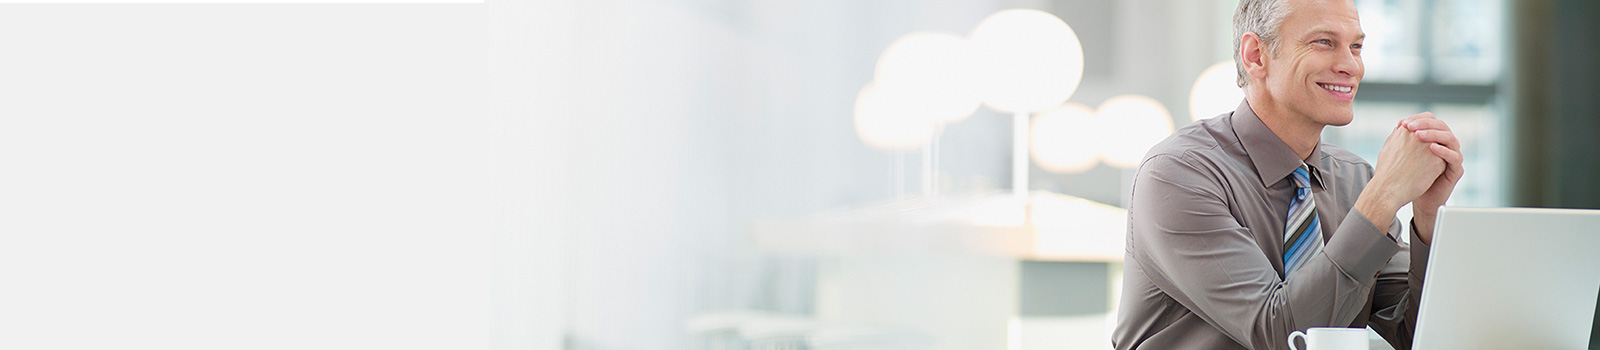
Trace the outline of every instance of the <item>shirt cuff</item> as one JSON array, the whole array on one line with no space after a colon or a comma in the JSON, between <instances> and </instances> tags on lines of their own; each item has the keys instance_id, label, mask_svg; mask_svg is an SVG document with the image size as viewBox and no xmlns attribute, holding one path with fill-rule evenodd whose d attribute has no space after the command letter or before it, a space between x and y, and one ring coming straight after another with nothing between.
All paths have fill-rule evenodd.
<instances>
[{"instance_id":1,"label":"shirt cuff","mask_svg":"<svg viewBox=\"0 0 1600 350\"><path fill-rule=\"evenodd\" d=\"M1328 243L1325 252L1334 263L1347 274L1357 277L1375 276L1380 269L1389 262L1400 249L1399 243L1382 231L1362 214L1352 208L1339 227L1339 231L1335 233ZM1395 225L1391 222L1390 231L1397 231Z\"/></svg>"}]
</instances>

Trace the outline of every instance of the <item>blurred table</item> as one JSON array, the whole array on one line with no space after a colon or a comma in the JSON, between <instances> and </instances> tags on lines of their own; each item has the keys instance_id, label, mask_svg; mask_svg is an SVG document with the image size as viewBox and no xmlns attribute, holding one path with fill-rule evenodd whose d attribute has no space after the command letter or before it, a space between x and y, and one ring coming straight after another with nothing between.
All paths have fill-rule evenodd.
<instances>
[{"instance_id":1,"label":"blurred table","mask_svg":"<svg viewBox=\"0 0 1600 350\"><path fill-rule=\"evenodd\" d=\"M936 198L913 197L801 218L763 220L752 223L753 242L762 253L818 256L816 319L821 322L879 324L905 326L937 337L938 349L999 348L1019 343L1019 261L1107 262L1119 267L1124 253L1126 210L1068 195L1037 191L1024 200L1012 197L1008 191ZM1095 333L1110 332L1104 327L1091 331Z\"/></svg>"},{"instance_id":2,"label":"blurred table","mask_svg":"<svg viewBox=\"0 0 1600 350\"><path fill-rule=\"evenodd\" d=\"M1126 209L1054 192L1035 191L1025 200L1019 200L1008 193L996 193L936 198L914 197L843 211L824 213L805 218L758 220L751 225L757 248L766 252L820 255L872 255L905 254L983 255L1025 260L1098 262L1120 262L1124 255Z\"/></svg>"}]
</instances>

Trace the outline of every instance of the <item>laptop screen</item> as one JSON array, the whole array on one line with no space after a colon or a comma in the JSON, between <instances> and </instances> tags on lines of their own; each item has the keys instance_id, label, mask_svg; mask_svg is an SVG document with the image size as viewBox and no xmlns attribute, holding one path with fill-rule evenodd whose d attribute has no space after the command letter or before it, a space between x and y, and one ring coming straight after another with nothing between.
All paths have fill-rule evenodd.
<instances>
[{"instance_id":1,"label":"laptop screen","mask_svg":"<svg viewBox=\"0 0 1600 350\"><path fill-rule=\"evenodd\" d=\"M1597 292L1597 303L1595 315L1595 320L1592 329L1590 337L1589 349L1594 350L1600 350L1600 292Z\"/></svg>"}]
</instances>

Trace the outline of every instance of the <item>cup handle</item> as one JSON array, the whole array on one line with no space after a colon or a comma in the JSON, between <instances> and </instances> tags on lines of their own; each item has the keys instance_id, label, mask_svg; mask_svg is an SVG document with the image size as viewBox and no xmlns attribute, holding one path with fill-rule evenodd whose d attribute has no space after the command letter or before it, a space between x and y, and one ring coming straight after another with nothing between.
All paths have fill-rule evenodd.
<instances>
[{"instance_id":1,"label":"cup handle","mask_svg":"<svg viewBox=\"0 0 1600 350\"><path fill-rule=\"evenodd\" d=\"M1289 347L1293 350L1300 350L1296 346L1294 340L1296 336L1302 337L1301 338L1306 340L1307 334L1300 331L1293 331L1288 338L1288 343Z\"/></svg>"}]
</instances>

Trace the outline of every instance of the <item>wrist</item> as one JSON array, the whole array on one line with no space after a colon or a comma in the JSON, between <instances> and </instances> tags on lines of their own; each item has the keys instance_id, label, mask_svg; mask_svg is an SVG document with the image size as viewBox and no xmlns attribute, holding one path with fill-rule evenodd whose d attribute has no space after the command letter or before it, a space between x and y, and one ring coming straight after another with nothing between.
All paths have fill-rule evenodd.
<instances>
[{"instance_id":1,"label":"wrist","mask_svg":"<svg viewBox=\"0 0 1600 350\"><path fill-rule=\"evenodd\" d=\"M1416 231L1416 240L1425 245L1431 245L1434 227L1434 222L1431 218L1425 220L1423 219L1413 218L1412 223L1412 228L1415 233Z\"/></svg>"},{"instance_id":2,"label":"wrist","mask_svg":"<svg viewBox=\"0 0 1600 350\"><path fill-rule=\"evenodd\" d=\"M1381 177L1372 179L1359 195L1355 204L1359 207L1363 205L1367 208L1386 213L1391 216L1412 200L1395 195L1395 191L1389 189L1388 182Z\"/></svg>"},{"instance_id":3,"label":"wrist","mask_svg":"<svg viewBox=\"0 0 1600 350\"><path fill-rule=\"evenodd\" d=\"M1431 239L1436 219L1437 209L1425 213L1423 210L1414 208L1413 211L1414 212L1411 224L1413 229L1423 244L1431 244Z\"/></svg>"},{"instance_id":4,"label":"wrist","mask_svg":"<svg viewBox=\"0 0 1600 350\"><path fill-rule=\"evenodd\" d=\"M1413 202L1412 204L1413 214L1413 218L1421 218L1426 217L1431 219L1436 216L1438 211L1438 207L1431 207Z\"/></svg>"},{"instance_id":5,"label":"wrist","mask_svg":"<svg viewBox=\"0 0 1600 350\"><path fill-rule=\"evenodd\" d=\"M1382 191L1374 191L1371 186L1358 197L1352 208L1365 217L1380 231L1387 232L1389 224L1393 222L1395 214L1398 210L1400 205L1393 204L1391 199Z\"/></svg>"},{"instance_id":6,"label":"wrist","mask_svg":"<svg viewBox=\"0 0 1600 350\"><path fill-rule=\"evenodd\" d=\"M1413 227L1420 229L1430 228L1432 223L1435 219L1436 215L1436 211L1431 213L1415 208L1415 203L1413 203L1414 208L1413 209L1412 221Z\"/></svg>"}]
</instances>

